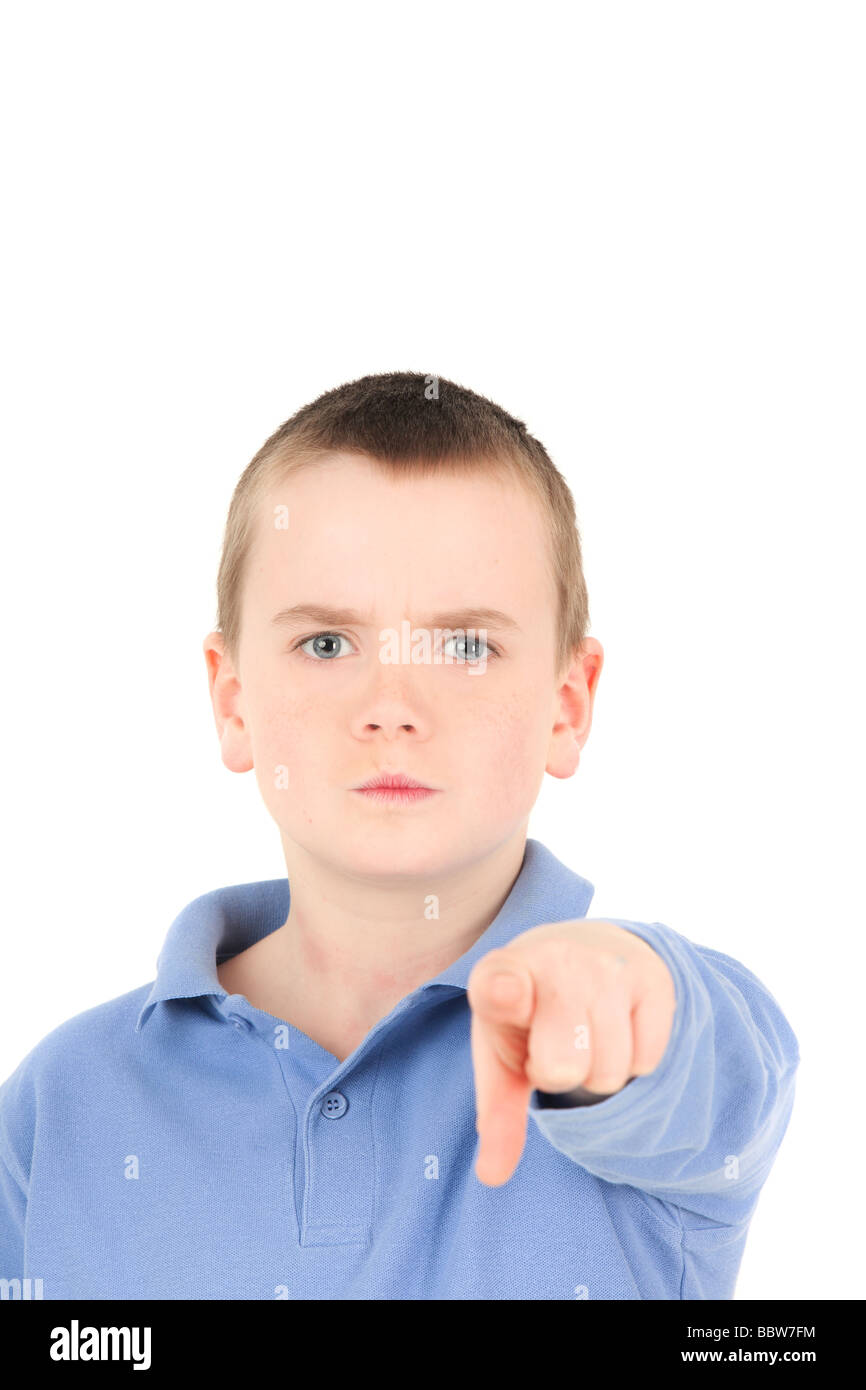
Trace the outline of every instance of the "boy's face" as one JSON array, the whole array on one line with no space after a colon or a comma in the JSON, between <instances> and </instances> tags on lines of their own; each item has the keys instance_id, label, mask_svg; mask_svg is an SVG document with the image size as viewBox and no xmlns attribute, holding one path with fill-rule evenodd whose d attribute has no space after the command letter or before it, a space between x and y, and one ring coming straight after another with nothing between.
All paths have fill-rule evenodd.
<instances>
[{"instance_id":1,"label":"boy's face","mask_svg":"<svg viewBox=\"0 0 866 1390\"><path fill-rule=\"evenodd\" d=\"M392 480L366 459L335 454L313 468L298 471L269 496L260 514L243 593L238 670L223 657L221 635L213 632L204 642L224 763L237 772L254 767L261 793L289 852L292 844L350 874L390 876L465 867L524 831L545 770L562 777L572 775L589 728L602 650L592 638L558 682L554 671L557 603L539 504L518 482L484 473ZM354 789L382 772L406 774L437 791L409 805L372 798ZM435 660L388 659L380 631L392 628L399 639L406 619L411 643L426 629ZM279 611L298 604L357 610L363 621L325 621L301 617L289 625L272 623ZM468 616L481 609L500 609L517 625L512 629ZM435 628L476 627L475 641L435 634Z\"/></svg>"}]
</instances>

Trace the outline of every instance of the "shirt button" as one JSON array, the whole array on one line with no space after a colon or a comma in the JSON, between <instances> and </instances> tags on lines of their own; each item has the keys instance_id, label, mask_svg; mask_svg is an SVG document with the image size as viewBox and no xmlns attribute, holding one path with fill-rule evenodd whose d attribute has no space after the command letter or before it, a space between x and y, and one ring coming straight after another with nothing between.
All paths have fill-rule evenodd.
<instances>
[{"instance_id":1,"label":"shirt button","mask_svg":"<svg viewBox=\"0 0 866 1390\"><path fill-rule=\"evenodd\" d=\"M237 1030L246 1032L251 1030L252 1024L247 1020L236 1015L233 1019L233 1025Z\"/></svg>"},{"instance_id":2,"label":"shirt button","mask_svg":"<svg viewBox=\"0 0 866 1390\"><path fill-rule=\"evenodd\" d=\"M348 1103L344 1096L337 1091L332 1091L325 1096L322 1101L320 1106L321 1112L326 1118L333 1119L341 1117L346 1111L348 1107Z\"/></svg>"}]
</instances>

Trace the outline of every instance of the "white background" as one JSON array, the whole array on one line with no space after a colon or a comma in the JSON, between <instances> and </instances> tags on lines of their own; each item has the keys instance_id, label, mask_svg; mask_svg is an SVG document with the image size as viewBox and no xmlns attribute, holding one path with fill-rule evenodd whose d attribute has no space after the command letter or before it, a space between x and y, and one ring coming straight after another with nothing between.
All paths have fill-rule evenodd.
<instances>
[{"instance_id":1,"label":"white background","mask_svg":"<svg viewBox=\"0 0 866 1390\"><path fill-rule=\"evenodd\" d=\"M606 650L592 734L574 780L545 779L529 832L597 887L591 914L660 922L743 961L776 995L803 1051L794 1116L753 1218L736 1297L863 1298L862 1243L863 707L864 9L845 3L465 4L29 4L2 11L3 228L2 459L4 887L0 1080L59 1022L151 980L168 925L188 901L211 888L284 874L279 840L253 779L228 773L219 758L200 641L215 623L215 581L226 508L239 473L269 433L319 392L368 372L407 369L441 374L490 396L529 424L567 477L577 502L595 635Z\"/></svg>"}]
</instances>

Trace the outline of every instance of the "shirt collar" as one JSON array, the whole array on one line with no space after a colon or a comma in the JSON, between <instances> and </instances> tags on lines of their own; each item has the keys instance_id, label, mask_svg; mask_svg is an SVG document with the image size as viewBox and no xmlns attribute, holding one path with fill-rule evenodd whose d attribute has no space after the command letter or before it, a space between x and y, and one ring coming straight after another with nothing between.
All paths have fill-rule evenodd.
<instances>
[{"instance_id":1,"label":"shirt collar","mask_svg":"<svg viewBox=\"0 0 866 1390\"><path fill-rule=\"evenodd\" d=\"M287 877L220 888L201 895L188 904L173 921L157 961L157 976L134 1026L138 1033L150 1018L157 1002L214 995L221 1001L229 996L218 980L217 966L284 924L289 911L290 889ZM465 990L475 961L487 952L504 946L514 937L536 925L585 916L594 893L593 885L558 860L541 842L528 837L521 869L506 899L492 923L463 955L420 988L443 985Z\"/></svg>"}]
</instances>

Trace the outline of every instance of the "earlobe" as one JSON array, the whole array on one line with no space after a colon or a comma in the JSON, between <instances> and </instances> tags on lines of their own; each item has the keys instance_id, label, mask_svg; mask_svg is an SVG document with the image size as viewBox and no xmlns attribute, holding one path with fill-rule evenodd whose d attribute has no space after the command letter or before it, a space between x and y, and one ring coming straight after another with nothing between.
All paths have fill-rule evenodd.
<instances>
[{"instance_id":1,"label":"earlobe","mask_svg":"<svg viewBox=\"0 0 866 1390\"><path fill-rule=\"evenodd\" d=\"M219 698L213 707L217 724L220 747L220 754L223 764L231 771L239 773L250 771L254 765L250 747L250 740L242 719L239 715L230 711L219 712Z\"/></svg>"},{"instance_id":2,"label":"earlobe","mask_svg":"<svg viewBox=\"0 0 866 1390\"><path fill-rule=\"evenodd\" d=\"M551 755L545 769L550 775L561 779L565 779L574 775L579 765L581 751L581 746L578 741L574 740L566 751L561 750Z\"/></svg>"},{"instance_id":3,"label":"earlobe","mask_svg":"<svg viewBox=\"0 0 866 1390\"><path fill-rule=\"evenodd\" d=\"M233 718L225 722L220 739L220 749L222 761L228 770L238 773L243 773L252 770L254 765L252 757L244 750L242 745L247 741L240 731L233 730L230 726L234 722Z\"/></svg>"}]
</instances>

